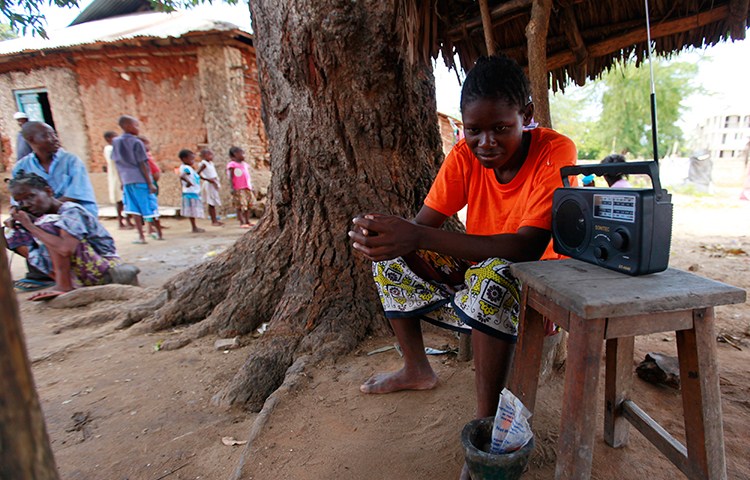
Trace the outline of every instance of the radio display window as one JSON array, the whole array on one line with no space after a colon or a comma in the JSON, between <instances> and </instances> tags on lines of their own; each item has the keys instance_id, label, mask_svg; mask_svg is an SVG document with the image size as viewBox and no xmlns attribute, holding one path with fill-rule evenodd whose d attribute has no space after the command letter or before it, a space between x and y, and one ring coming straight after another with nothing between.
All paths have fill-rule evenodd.
<instances>
[{"instance_id":1,"label":"radio display window","mask_svg":"<svg viewBox=\"0 0 750 480\"><path fill-rule=\"evenodd\" d=\"M636 197L631 195L607 195L593 194L593 213L595 218L610 220L615 220L634 223L636 214Z\"/></svg>"}]
</instances>

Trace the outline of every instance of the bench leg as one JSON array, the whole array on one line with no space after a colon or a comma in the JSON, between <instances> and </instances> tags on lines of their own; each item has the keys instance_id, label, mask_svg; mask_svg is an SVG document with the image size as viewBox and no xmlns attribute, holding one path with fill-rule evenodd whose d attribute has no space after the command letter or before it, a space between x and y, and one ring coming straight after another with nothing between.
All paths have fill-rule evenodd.
<instances>
[{"instance_id":1,"label":"bench leg","mask_svg":"<svg viewBox=\"0 0 750 480\"><path fill-rule=\"evenodd\" d=\"M584 480L590 478L595 433L597 393L602 350L604 341L605 319L593 319L585 320L571 313L569 328L569 339L562 409L562 418L558 446L555 476L556 480Z\"/></svg>"},{"instance_id":2,"label":"bench leg","mask_svg":"<svg viewBox=\"0 0 750 480\"><path fill-rule=\"evenodd\" d=\"M677 343L684 414L685 418L686 446L688 454L688 461L695 472L693 478L704 478L710 480L722 480L727 479L724 446L720 392L718 370L716 363L716 346L714 330L713 308L693 310L693 329L677 331Z\"/></svg>"},{"instance_id":3,"label":"bench leg","mask_svg":"<svg viewBox=\"0 0 750 480\"><path fill-rule=\"evenodd\" d=\"M520 314L519 325L518 343L516 347L508 388L517 397L521 400L524 405L530 412L534 412L544 341L544 328L543 315L531 308L527 307L528 288L524 286L522 294L522 310Z\"/></svg>"},{"instance_id":4,"label":"bench leg","mask_svg":"<svg viewBox=\"0 0 750 480\"><path fill-rule=\"evenodd\" d=\"M607 444L616 448L626 445L628 441L629 423L622 415L622 402L628 399L632 385L634 345L634 336L607 340L606 345L605 407L604 422L604 439Z\"/></svg>"}]
</instances>

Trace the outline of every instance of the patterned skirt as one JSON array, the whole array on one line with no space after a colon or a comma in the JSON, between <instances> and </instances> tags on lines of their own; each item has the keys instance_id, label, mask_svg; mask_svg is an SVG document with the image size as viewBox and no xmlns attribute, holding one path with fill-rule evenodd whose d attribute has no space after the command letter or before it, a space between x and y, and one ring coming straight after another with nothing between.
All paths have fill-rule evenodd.
<instances>
[{"instance_id":1,"label":"patterned skirt","mask_svg":"<svg viewBox=\"0 0 750 480\"><path fill-rule=\"evenodd\" d=\"M232 193L234 208L244 211L250 210L252 208L254 201L254 196L251 190L247 189L242 189L238 190L234 190Z\"/></svg>"},{"instance_id":2,"label":"patterned skirt","mask_svg":"<svg viewBox=\"0 0 750 480\"><path fill-rule=\"evenodd\" d=\"M188 197L183 194L182 201L182 205L180 213L181 217L204 218L204 213L203 204L200 198L194 197Z\"/></svg>"},{"instance_id":3,"label":"patterned skirt","mask_svg":"<svg viewBox=\"0 0 750 480\"><path fill-rule=\"evenodd\" d=\"M511 342L516 342L520 308L520 284L512 275L509 268L511 262L498 258L490 258L476 264L430 251L419 251L406 256L387 261L373 263L373 275L384 310L387 318L418 318L440 326L459 331L469 331L473 328L492 336Z\"/></svg>"},{"instance_id":4,"label":"patterned skirt","mask_svg":"<svg viewBox=\"0 0 750 480\"><path fill-rule=\"evenodd\" d=\"M74 287L102 285L108 283L110 278L107 274L110 268L121 264L121 259L116 256L104 256L98 253L85 237L79 243L71 257L71 280ZM29 264L48 275L53 275L53 265L49 250L45 245L37 241L28 231L21 229L6 230L6 240L9 248L13 250L21 246L25 246L29 248L28 260ZM51 234L59 236L61 229L50 223L37 223L36 226Z\"/></svg>"}]
</instances>

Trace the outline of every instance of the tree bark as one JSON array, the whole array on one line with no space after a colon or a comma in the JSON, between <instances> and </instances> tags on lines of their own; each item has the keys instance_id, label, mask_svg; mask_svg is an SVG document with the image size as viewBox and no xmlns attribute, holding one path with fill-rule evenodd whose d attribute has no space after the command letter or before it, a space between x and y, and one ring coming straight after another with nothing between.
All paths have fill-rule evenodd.
<instances>
[{"instance_id":1,"label":"tree bark","mask_svg":"<svg viewBox=\"0 0 750 480\"><path fill-rule=\"evenodd\" d=\"M22 326L6 255L3 251L0 255L0 333L0 421L0 478L17 479L56 480L58 476L44 421L38 396L34 384L23 335Z\"/></svg>"},{"instance_id":2,"label":"tree bark","mask_svg":"<svg viewBox=\"0 0 750 480\"><path fill-rule=\"evenodd\" d=\"M429 65L409 65L397 18L400 2L333 0L251 0L251 7L265 124L268 133L272 175L267 209L256 230L243 236L231 250L171 280L166 287L170 298L148 325L152 330L192 322L188 335L195 337L215 332L224 337L249 333L264 322L270 322L267 330L233 380L212 399L219 405L240 405L256 411L283 380L287 368L301 354L311 354L315 359L332 358L353 349L367 334L386 332L388 328L373 286L369 263L353 255L347 235L353 216L372 211L413 217L422 201L442 160L434 91L434 79Z\"/></svg>"}]
</instances>

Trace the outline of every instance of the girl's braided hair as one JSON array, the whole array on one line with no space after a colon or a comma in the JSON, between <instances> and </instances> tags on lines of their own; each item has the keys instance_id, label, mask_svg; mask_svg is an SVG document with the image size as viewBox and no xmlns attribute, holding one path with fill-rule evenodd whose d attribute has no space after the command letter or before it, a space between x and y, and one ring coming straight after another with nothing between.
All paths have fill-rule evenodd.
<instances>
[{"instance_id":1,"label":"girl's braided hair","mask_svg":"<svg viewBox=\"0 0 750 480\"><path fill-rule=\"evenodd\" d=\"M4 180L8 183L8 188L12 189L18 186L26 186L34 189L43 190L49 186L49 183L42 177L32 172L27 172L23 170L19 170L15 177Z\"/></svg>"},{"instance_id":2,"label":"girl's braided hair","mask_svg":"<svg viewBox=\"0 0 750 480\"><path fill-rule=\"evenodd\" d=\"M517 106L520 110L531 102L531 90L529 81L521 68L516 61L502 54L479 57L474 66L468 73L462 88L460 104L461 111L463 111L466 105L478 99L487 98L507 101L510 106Z\"/></svg>"}]
</instances>

